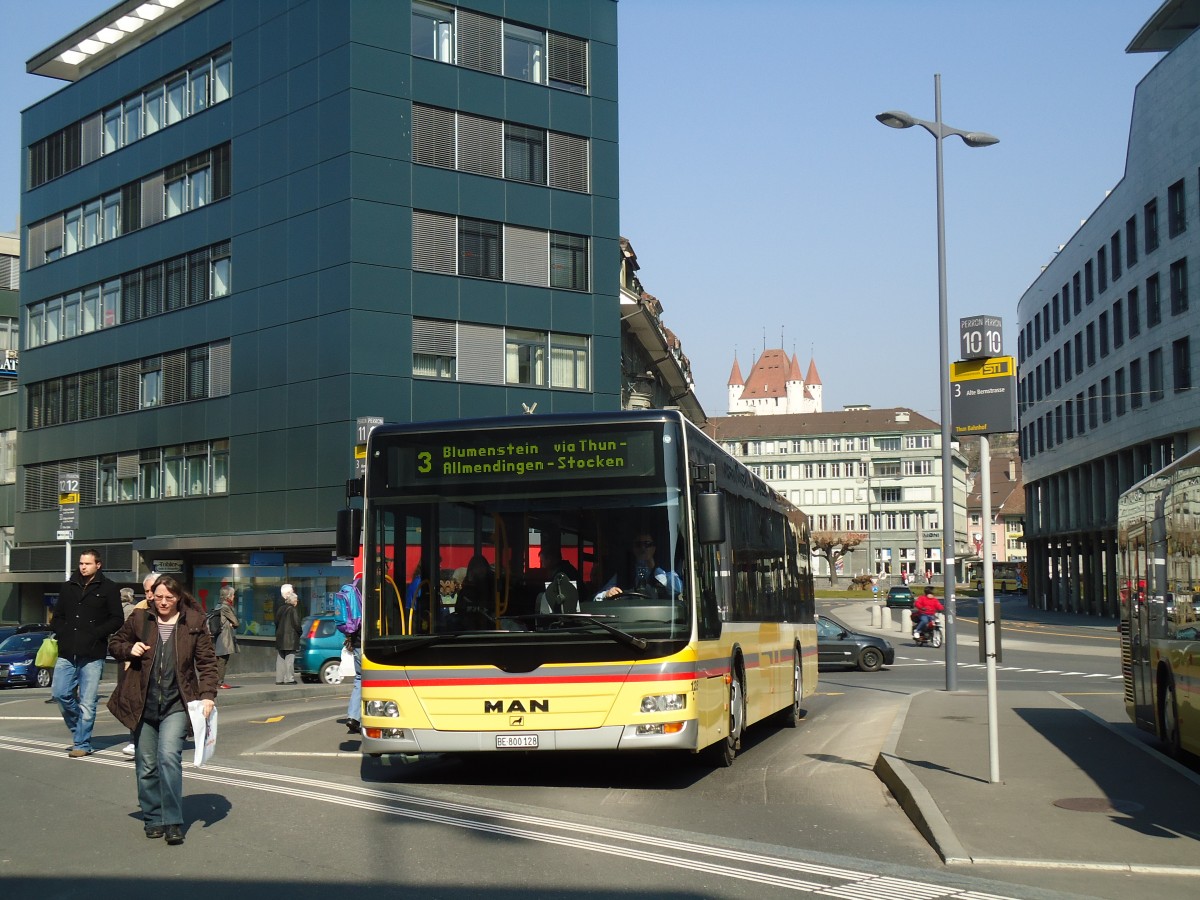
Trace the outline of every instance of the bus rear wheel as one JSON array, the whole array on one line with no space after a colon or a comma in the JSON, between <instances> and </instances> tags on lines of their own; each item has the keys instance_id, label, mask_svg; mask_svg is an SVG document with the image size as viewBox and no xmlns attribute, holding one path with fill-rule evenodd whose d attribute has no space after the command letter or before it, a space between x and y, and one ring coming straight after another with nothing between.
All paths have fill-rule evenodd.
<instances>
[{"instance_id":1,"label":"bus rear wheel","mask_svg":"<svg viewBox=\"0 0 1200 900\"><path fill-rule=\"evenodd\" d=\"M1179 723L1176 693L1173 678L1167 678L1160 699L1159 721L1160 725L1160 739L1163 743L1169 756L1178 759L1182 753L1182 744Z\"/></svg>"},{"instance_id":2,"label":"bus rear wheel","mask_svg":"<svg viewBox=\"0 0 1200 900\"><path fill-rule=\"evenodd\" d=\"M745 698L739 671L736 667L731 667L731 674L727 695L729 720L726 736L705 749L704 754L706 761L714 767L727 767L731 766L739 749L745 722Z\"/></svg>"}]
</instances>

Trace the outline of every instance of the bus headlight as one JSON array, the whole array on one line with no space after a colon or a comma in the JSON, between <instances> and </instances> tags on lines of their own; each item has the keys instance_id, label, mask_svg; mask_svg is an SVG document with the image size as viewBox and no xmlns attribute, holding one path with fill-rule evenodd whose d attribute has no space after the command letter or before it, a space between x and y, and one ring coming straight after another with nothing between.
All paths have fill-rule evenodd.
<instances>
[{"instance_id":1,"label":"bus headlight","mask_svg":"<svg viewBox=\"0 0 1200 900\"><path fill-rule=\"evenodd\" d=\"M399 717L399 713L398 708L395 702L391 700L368 700L365 704L365 715L373 717Z\"/></svg>"},{"instance_id":2,"label":"bus headlight","mask_svg":"<svg viewBox=\"0 0 1200 900\"><path fill-rule=\"evenodd\" d=\"M656 695L644 697L641 702L641 712L647 713L684 710L686 703L686 694L669 694L667 695Z\"/></svg>"}]
</instances>

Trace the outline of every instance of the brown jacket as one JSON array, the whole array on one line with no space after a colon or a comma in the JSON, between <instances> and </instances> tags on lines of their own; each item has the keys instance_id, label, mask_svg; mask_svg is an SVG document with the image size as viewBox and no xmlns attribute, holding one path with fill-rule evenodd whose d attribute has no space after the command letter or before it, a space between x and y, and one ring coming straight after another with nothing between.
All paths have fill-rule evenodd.
<instances>
[{"instance_id":1,"label":"brown jacket","mask_svg":"<svg viewBox=\"0 0 1200 900\"><path fill-rule=\"evenodd\" d=\"M114 717L133 732L141 721L146 702L157 643L157 627L153 622L153 614L147 610L136 610L109 640L109 651L114 659L131 663L108 700L107 707ZM173 634L176 653L176 676L180 694L185 704L191 700L208 699L215 700L218 687L216 661L211 638L208 633L203 613L189 607L180 607L181 614ZM140 658L130 656L132 646L143 639L144 634L151 634L151 651Z\"/></svg>"}]
</instances>

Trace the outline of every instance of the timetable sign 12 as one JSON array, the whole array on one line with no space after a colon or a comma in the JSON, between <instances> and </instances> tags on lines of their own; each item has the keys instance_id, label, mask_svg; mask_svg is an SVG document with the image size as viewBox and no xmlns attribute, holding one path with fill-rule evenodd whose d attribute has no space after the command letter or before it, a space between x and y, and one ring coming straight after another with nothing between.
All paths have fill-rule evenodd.
<instances>
[{"instance_id":1,"label":"timetable sign 12","mask_svg":"<svg viewBox=\"0 0 1200 900\"><path fill-rule=\"evenodd\" d=\"M1003 352L1003 323L1001 317L979 315L960 319L960 358L970 360L1001 356Z\"/></svg>"}]
</instances>

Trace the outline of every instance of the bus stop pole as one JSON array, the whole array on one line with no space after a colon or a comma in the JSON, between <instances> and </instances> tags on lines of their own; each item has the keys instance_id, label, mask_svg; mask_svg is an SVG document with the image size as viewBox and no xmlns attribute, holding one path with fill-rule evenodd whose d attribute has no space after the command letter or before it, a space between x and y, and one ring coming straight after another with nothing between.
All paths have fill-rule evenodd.
<instances>
[{"instance_id":1,"label":"bus stop pole","mask_svg":"<svg viewBox=\"0 0 1200 900\"><path fill-rule=\"evenodd\" d=\"M987 695L989 760L989 781L994 784L1000 782L998 739L996 670L997 661L992 551L990 453L989 440L986 434L981 434L979 459L981 492L983 539L981 554L983 558L983 606L980 612L984 617L984 631Z\"/></svg>"},{"instance_id":2,"label":"bus stop pole","mask_svg":"<svg viewBox=\"0 0 1200 900\"><path fill-rule=\"evenodd\" d=\"M64 581L70 580L72 559L71 540L69 539L65 541L65 570Z\"/></svg>"}]
</instances>

